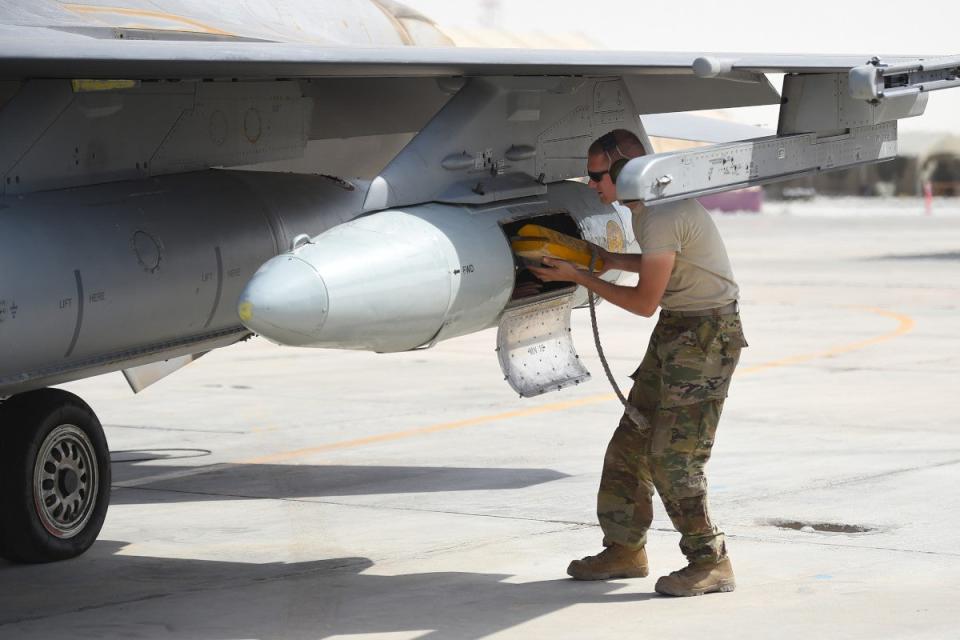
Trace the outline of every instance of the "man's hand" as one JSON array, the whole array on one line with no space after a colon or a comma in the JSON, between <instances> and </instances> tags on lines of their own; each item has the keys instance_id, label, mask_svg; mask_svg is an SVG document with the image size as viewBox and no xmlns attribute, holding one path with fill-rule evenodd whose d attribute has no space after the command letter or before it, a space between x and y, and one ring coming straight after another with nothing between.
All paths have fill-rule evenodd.
<instances>
[{"instance_id":1,"label":"man's hand","mask_svg":"<svg viewBox=\"0 0 960 640\"><path fill-rule=\"evenodd\" d=\"M591 248L597 257L597 264L602 263L604 268L595 270L595 275L602 275L614 268L616 258L612 253L602 247L591 242L587 241L587 243Z\"/></svg>"},{"instance_id":2,"label":"man's hand","mask_svg":"<svg viewBox=\"0 0 960 640\"><path fill-rule=\"evenodd\" d=\"M549 258L543 258L541 267L529 266L529 270L543 282L559 281L578 282L583 274L573 264L566 261Z\"/></svg>"},{"instance_id":3,"label":"man's hand","mask_svg":"<svg viewBox=\"0 0 960 640\"><path fill-rule=\"evenodd\" d=\"M585 287L592 292L630 312L647 317L652 316L658 307L666 289L675 263L676 253L671 251L662 251L644 257L637 286L624 286L607 282L596 276L580 270L570 263L555 259L543 258L543 267L530 267L530 271L543 281L569 281Z\"/></svg>"}]
</instances>

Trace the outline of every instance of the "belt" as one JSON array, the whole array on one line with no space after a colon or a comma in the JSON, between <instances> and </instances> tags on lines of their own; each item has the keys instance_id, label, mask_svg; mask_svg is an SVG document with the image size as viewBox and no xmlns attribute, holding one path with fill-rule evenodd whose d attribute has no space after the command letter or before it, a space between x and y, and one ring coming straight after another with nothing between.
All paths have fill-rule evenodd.
<instances>
[{"instance_id":1,"label":"belt","mask_svg":"<svg viewBox=\"0 0 960 640\"><path fill-rule=\"evenodd\" d=\"M667 317L696 317L719 316L739 313L739 305L737 300L722 307L701 310L675 311L664 309L661 310L661 315Z\"/></svg>"}]
</instances>

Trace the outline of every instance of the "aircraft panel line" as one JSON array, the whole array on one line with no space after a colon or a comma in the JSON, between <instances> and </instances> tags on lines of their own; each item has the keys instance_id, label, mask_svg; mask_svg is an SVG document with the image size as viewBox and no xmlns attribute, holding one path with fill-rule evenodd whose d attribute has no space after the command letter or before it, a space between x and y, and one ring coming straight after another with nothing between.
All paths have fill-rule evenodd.
<instances>
[{"instance_id":1,"label":"aircraft panel line","mask_svg":"<svg viewBox=\"0 0 960 640\"><path fill-rule=\"evenodd\" d=\"M82 326L84 309L84 295L81 272L78 270L74 271L77 289L77 299L78 301L76 322L72 339L64 358L69 358L72 354L77 344Z\"/></svg>"},{"instance_id":2,"label":"aircraft panel line","mask_svg":"<svg viewBox=\"0 0 960 640\"><path fill-rule=\"evenodd\" d=\"M223 284L223 264L221 248L218 245L215 250L217 269L217 280L216 291L211 311L207 320L203 328L208 329L212 322L218 310L221 300Z\"/></svg>"}]
</instances>

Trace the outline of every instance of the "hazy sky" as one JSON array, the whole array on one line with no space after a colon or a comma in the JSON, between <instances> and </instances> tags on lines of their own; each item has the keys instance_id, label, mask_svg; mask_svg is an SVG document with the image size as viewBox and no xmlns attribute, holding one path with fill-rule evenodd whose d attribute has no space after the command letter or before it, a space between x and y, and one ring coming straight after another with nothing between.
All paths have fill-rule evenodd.
<instances>
[{"instance_id":1,"label":"hazy sky","mask_svg":"<svg viewBox=\"0 0 960 640\"><path fill-rule=\"evenodd\" d=\"M754 0L676 0L672 2L654 2L639 0L549 0L402 0L443 25L475 28L493 19L496 25L511 31L580 32L611 49L658 51L722 52L910 54L925 55L960 54L960 5L953 0L917 0L911 3L877 0L868 3L837 0L806 0L794 3ZM932 93L925 116L901 121L902 130L949 130L960 134L960 88ZM758 124L775 117L775 109L766 113L753 111L745 118Z\"/></svg>"}]
</instances>

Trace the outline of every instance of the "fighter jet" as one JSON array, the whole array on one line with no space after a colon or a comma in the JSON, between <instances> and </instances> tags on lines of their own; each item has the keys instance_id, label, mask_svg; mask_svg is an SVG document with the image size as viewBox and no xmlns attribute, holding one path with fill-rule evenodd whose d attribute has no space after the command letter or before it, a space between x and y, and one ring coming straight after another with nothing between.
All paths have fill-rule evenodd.
<instances>
[{"instance_id":1,"label":"fighter jet","mask_svg":"<svg viewBox=\"0 0 960 640\"><path fill-rule=\"evenodd\" d=\"M960 58L457 49L430 20L391 0L251 0L241 3L187 0L19 1L0 1L0 406L0 555L18 562L45 562L78 556L96 540L107 510L111 480L108 447L98 418L81 399L52 385L121 370L135 393L207 352L259 335L282 345L395 352L428 348L440 341L498 325L498 355L508 382L524 397L562 388L588 378L568 336L571 310L587 301L584 291L561 284L530 287L530 273L511 251L510 237L532 222L619 251L637 250L626 209L602 203L582 181L588 143L613 129L632 131L649 148L648 134L670 135L684 121L656 115L764 104L781 104L777 135L637 158L626 165L617 182L620 196L650 205L891 158L896 154L897 120L922 114L930 91L959 85ZM786 73L782 97L764 74Z\"/></svg>"}]
</instances>

